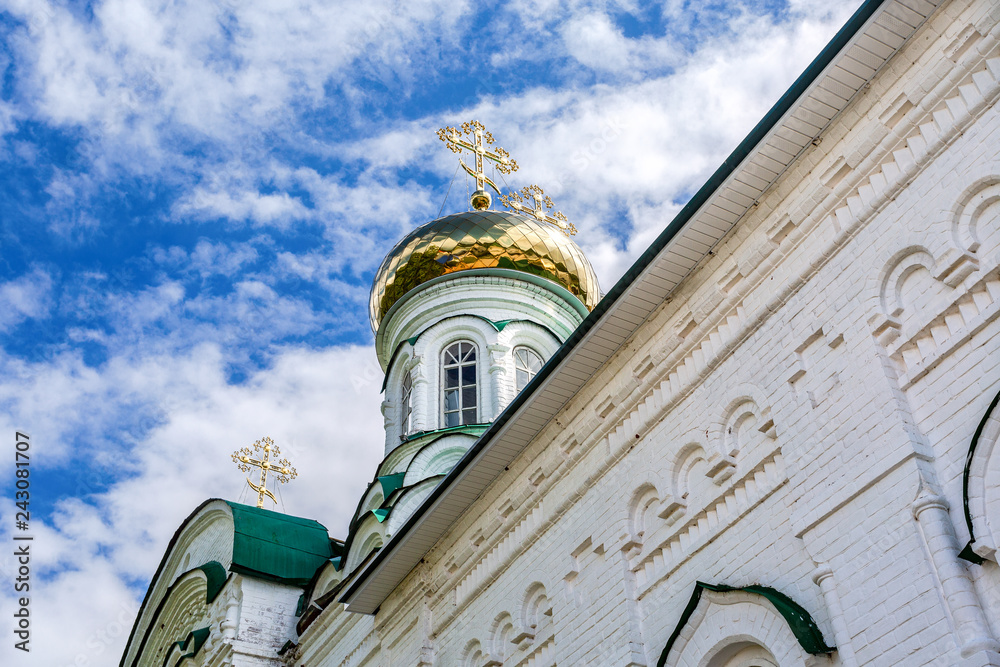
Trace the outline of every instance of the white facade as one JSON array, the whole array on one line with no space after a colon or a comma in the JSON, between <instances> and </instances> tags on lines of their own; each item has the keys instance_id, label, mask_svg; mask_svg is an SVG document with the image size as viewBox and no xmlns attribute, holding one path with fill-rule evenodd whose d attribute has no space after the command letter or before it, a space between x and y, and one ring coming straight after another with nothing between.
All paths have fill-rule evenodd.
<instances>
[{"instance_id":1,"label":"white facade","mask_svg":"<svg viewBox=\"0 0 1000 667\"><path fill-rule=\"evenodd\" d=\"M536 667L590 665L741 667L837 665L1000 666L1000 569L995 552L1000 534L1000 288L1000 4L987 0L953 0L942 5L735 226L480 494L425 550L418 564L386 593L374 615L350 613L343 604L355 580L385 572L360 562L323 570L307 591L308 602L282 660L297 667L360 666ZM517 340L488 339L489 327L470 315L415 344L411 358L431 359L456 335L509 349ZM404 456L393 427L393 397L386 398L388 456ZM506 398L502 382L485 382L498 411ZM436 417L435 398L423 397L419 424ZM386 563L396 554L390 533L380 555ZM970 539L979 564L958 556ZM388 387L405 366L391 363ZM407 339L401 323L388 340Z\"/></svg>"},{"instance_id":2,"label":"white facade","mask_svg":"<svg viewBox=\"0 0 1000 667\"><path fill-rule=\"evenodd\" d=\"M387 456L408 435L445 428L443 400L444 383L442 376L444 351L452 344L463 341L473 344L477 351L478 423L491 423L516 394L514 349L522 346L533 350L545 361L566 340L587 313L581 302L556 284L510 270L494 269L464 272L441 277L412 291L386 317L380 328L377 343L381 363L386 370L384 413ZM411 378L411 414L408 434L401 423L405 373Z\"/></svg>"}]
</instances>

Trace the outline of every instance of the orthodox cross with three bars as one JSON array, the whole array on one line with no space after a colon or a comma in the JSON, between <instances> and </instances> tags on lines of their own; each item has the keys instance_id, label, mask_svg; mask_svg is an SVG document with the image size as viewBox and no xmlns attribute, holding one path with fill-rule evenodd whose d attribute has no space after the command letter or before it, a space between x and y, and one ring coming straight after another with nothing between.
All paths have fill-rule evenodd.
<instances>
[{"instance_id":1,"label":"orthodox cross with three bars","mask_svg":"<svg viewBox=\"0 0 1000 667\"><path fill-rule=\"evenodd\" d=\"M526 213L541 221L555 225L568 235L574 235L578 232L574 225L568 222L566 217L562 212L557 212L552 215L546 214L546 209L552 209L554 204L551 198L545 195L541 187L537 185L531 185L521 189L520 193L513 191L508 195L502 195L501 200L505 206L519 213ZM533 201L533 207L526 204L527 201Z\"/></svg>"},{"instance_id":2,"label":"orthodox cross with three bars","mask_svg":"<svg viewBox=\"0 0 1000 667\"><path fill-rule=\"evenodd\" d=\"M245 447L233 453L232 458L242 472L249 472L254 468L260 468L260 479L259 484L255 484L247 477L247 483L258 494L257 507L262 508L265 495L276 503L278 503L273 493L266 488L268 471L273 471L279 483L286 483L297 476L297 471L291 465L289 460L284 458L277 462L271 461L271 453L276 457L280 455L280 450L269 437L265 437L254 443L253 448ZM263 456L259 459L250 458L255 453L263 452Z\"/></svg>"},{"instance_id":3,"label":"orthodox cross with three bars","mask_svg":"<svg viewBox=\"0 0 1000 667\"><path fill-rule=\"evenodd\" d=\"M484 173L485 160L490 160L496 163L496 169L505 175L517 170L518 165L503 148L497 147L491 152L485 145L492 145L494 141L492 134L478 120L462 123L461 130L450 126L438 130L437 135L455 154L461 154L463 149L471 151L475 157L475 169L470 168L460 157L460 164L465 171L476 180L477 188L471 199L472 207L477 210L487 210L491 202L491 197L485 190L485 185L489 185L499 195L501 189ZM465 138L471 136L471 141Z\"/></svg>"}]
</instances>

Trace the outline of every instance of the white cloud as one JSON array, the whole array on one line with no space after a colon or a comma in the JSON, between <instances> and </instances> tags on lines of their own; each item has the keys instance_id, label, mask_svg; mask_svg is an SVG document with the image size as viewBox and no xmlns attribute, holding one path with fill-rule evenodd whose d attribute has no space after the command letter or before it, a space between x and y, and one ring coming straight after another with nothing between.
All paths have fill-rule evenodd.
<instances>
[{"instance_id":1,"label":"white cloud","mask_svg":"<svg viewBox=\"0 0 1000 667\"><path fill-rule=\"evenodd\" d=\"M267 194L251 190L235 191L216 190L212 191L197 187L177 208L178 216L182 218L189 213L193 213L203 218L226 218L236 221L248 220L258 224L271 225L285 227L293 221L303 219L309 215L303 203L284 192Z\"/></svg>"},{"instance_id":2,"label":"white cloud","mask_svg":"<svg viewBox=\"0 0 1000 667\"><path fill-rule=\"evenodd\" d=\"M650 71L661 72L675 65L680 57L679 50L669 36L645 36L637 38L627 38L621 28L613 23L610 17L602 12L589 12L571 17L562 25L561 36L567 52L581 64L591 69L616 75L619 79L632 80L639 79Z\"/></svg>"},{"instance_id":3,"label":"white cloud","mask_svg":"<svg viewBox=\"0 0 1000 667\"><path fill-rule=\"evenodd\" d=\"M605 14L597 13L588 13L571 19L563 25L562 35L567 51L582 64L593 69L621 72L626 70L630 63L628 41L617 27L613 25Z\"/></svg>"},{"instance_id":4,"label":"white cloud","mask_svg":"<svg viewBox=\"0 0 1000 667\"><path fill-rule=\"evenodd\" d=\"M248 242L213 242L207 239L199 239L191 253L179 246L172 246L168 248L154 247L150 254L157 264L182 273L195 273L203 278L215 275L233 276L255 262L260 257L256 245L269 243L268 237L261 237Z\"/></svg>"},{"instance_id":5,"label":"white cloud","mask_svg":"<svg viewBox=\"0 0 1000 667\"><path fill-rule=\"evenodd\" d=\"M26 29L15 39L20 55L32 65L23 73L35 112L53 123L85 126L100 141L132 145L132 166L162 149L163 133L192 132L223 142L243 141L266 127L280 129L282 118L290 118L296 101L311 105L323 101L326 85L340 85L357 74L352 62L365 69L386 69L386 76L408 77L414 74L405 55L431 30L446 35L468 8L462 3L445 6L427 1L360 6L355 3L306 0L223 2L107 0L94 6L92 21L65 6L45 0L11 0L8 10L25 21Z\"/></svg>"},{"instance_id":6,"label":"white cloud","mask_svg":"<svg viewBox=\"0 0 1000 667\"><path fill-rule=\"evenodd\" d=\"M299 471L299 478L281 489L286 511L322 521L334 536L344 537L350 515L381 458L383 436L379 409L381 373L370 347L340 347L321 351L287 348L270 367L237 386L225 382L224 356L214 346L203 346L185 355L113 361L97 372L69 359L33 365L20 376L23 392L1 398L0 430L11 433L15 422L30 429L35 448L32 468L39 476L76 458L99 460L86 474L114 479L109 488L82 477L44 526L34 520L35 573L50 571L34 594L33 659L44 665L70 665L81 654L93 665L116 665L137 607L129 582L149 580L171 536L185 516L207 497L239 498L246 483L228 457L234 450L270 434ZM123 393L143 409L160 413L157 423L127 443L113 442L113 415L99 409L103 402L120 404ZM79 443L72 454L58 443L70 443L79 432L106 435ZM0 660L13 665L11 642L5 641ZM11 598L0 598L0 613L10 619ZM119 634L115 625L125 611L128 626ZM9 571L10 560L0 559L0 570Z\"/></svg>"},{"instance_id":7,"label":"white cloud","mask_svg":"<svg viewBox=\"0 0 1000 667\"><path fill-rule=\"evenodd\" d=\"M48 317L52 299L52 279L48 272L36 267L28 273L16 279L0 283L0 332L8 331L30 318L40 319Z\"/></svg>"}]
</instances>

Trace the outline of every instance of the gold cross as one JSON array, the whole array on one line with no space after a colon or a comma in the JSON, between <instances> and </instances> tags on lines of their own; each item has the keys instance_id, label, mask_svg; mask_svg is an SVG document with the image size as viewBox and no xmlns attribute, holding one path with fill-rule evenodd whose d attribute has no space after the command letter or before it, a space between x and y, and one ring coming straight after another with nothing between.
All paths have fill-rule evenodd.
<instances>
[{"instance_id":1,"label":"gold cross","mask_svg":"<svg viewBox=\"0 0 1000 667\"><path fill-rule=\"evenodd\" d=\"M437 135L455 154L461 154L463 149L471 151L475 157L475 169L470 168L460 157L460 163L463 169L476 180L477 188L471 199L471 206L477 210L487 210L491 203L491 197L485 190L485 185L489 185L499 195L501 189L485 174L484 167L487 159L495 162L497 170L504 174L508 174L518 169L518 165L503 148L497 147L492 151L487 150L485 145L492 145L494 141L493 137L478 120L462 123L461 132L456 128L450 126L438 130ZM472 137L472 141L465 139L462 135Z\"/></svg>"},{"instance_id":2,"label":"gold cross","mask_svg":"<svg viewBox=\"0 0 1000 667\"><path fill-rule=\"evenodd\" d=\"M232 458L242 472L249 472L254 468L260 468L260 478L259 485L255 485L248 477L247 480L249 486L258 493L257 507L262 508L265 495L269 497L273 502L277 503L274 494L266 488L268 471L273 471L279 483L286 483L297 476L297 472L287 459L283 458L276 463L270 460L271 454L276 457L280 455L280 450L269 437L265 437L254 443L253 448L245 447L233 453ZM263 456L259 459L250 458L253 453L263 451Z\"/></svg>"},{"instance_id":3,"label":"gold cross","mask_svg":"<svg viewBox=\"0 0 1000 667\"><path fill-rule=\"evenodd\" d=\"M544 209L552 209L555 205L550 197L544 195L544 191L536 184L522 188L520 193L513 191L508 195L502 195L501 200L506 207L518 212L530 214L538 220L552 224L558 227L570 237L578 232L574 225L568 222L566 216L559 211L549 216ZM528 200L533 201L534 207L525 204Z\"/></svg>"}]
</instances>

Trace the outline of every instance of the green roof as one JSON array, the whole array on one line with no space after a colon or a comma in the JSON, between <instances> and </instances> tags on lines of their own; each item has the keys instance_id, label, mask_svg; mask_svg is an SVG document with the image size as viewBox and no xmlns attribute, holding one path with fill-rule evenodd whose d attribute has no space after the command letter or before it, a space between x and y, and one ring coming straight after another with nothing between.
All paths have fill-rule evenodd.
<instances>
[{"instance_id":1,"label":"green roof","mask_svg":"<svg viewBox=\"0 0 1000 667\"><path fill-rule=\"evenodd\" d=\"M316 570L334 555L326 528L318 522L227 501L233 513L234 537L231 571L292 585L304 586L308 584Z\"/></svg>"}]
</instances>

